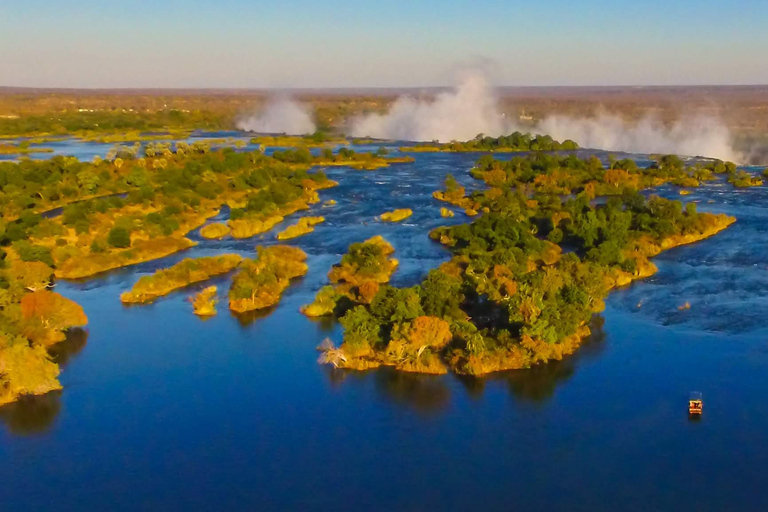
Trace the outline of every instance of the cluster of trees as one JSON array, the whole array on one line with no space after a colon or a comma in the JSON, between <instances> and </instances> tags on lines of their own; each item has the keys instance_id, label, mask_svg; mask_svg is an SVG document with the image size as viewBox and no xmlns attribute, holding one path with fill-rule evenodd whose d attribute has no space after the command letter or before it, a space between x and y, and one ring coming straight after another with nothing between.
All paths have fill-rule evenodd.
<instances>
[{"instance_id":1,"label":"cluster of trees","mask_svg":"<svg viewBox=\"0 0 768 512\"><path fill-rule=\"evenodd\" d=\"M150 112L125 112L121 110L102 110L91 112L57 112L48 114L23 116L16 118L0 118L0 136L12 136L42 134L51 134L70 135L88 132L157 131L172 129L196 129L219 130L231 126L231 120L226 116L217 113L201 111L186 111L170 109Z\"/></svg>"},{"instance_id":2,"label":"cluster of trees","mask_svg":"<svg viewBox=\"0 0 768 512\"><path fill-rule=\"evenodd\" d=\"M342 137L336 137L323 130L318 130L311 135L297 136L280 135L274 136L259 136L250 139L250 143L268 147L296 148L317 147L334 144L344 144L348 141Z\"/></svg>"},{"instance_id":3,"label":"cluster of trees","mask_svg":"<svg viewBox=\"0 0 768 512\"><path fill-rule=\"evenodd\" d=\"M240 313L267 308L278 304L283 292L289 285L291 279L305 275L309 267L305 264L306 254L296 247L279 245L267 247L257 247L258 256L254 259L244 260L241 264L238 272L233 279L229 293L229 307L232 312Z\"/></svg>"},{"instance_id":4,"label":"cluster of trees","mask_svg":"<svg viewBox=\"0 0 768 512\"><path fill-rule=\"evenodd\" d=\"M558 188L531 190L524 185L536 181L536 177L564 167L595 176L621 168L640 174L633 162L612 162L608 169L591 161L543 155L533 155L507 164L484 157L478 165L479 173L492 187L471 197L485 213L470 224L436 228L429 236L450 247L454 258L431 272L420 285L405 289L382 285L365 301L338 300L331 310L346 328L341 346L324 345L322 361L341 367L363 369L388 364L402 370L435 373L449 370L475 375L503 369L522 368L570 354L589 333L587 324L594 313L604 308L603 299L610 289L655 272L648 258L667 248L705 238L725 228L735 220L727 216L696 212L695 205L639 194L634 186L624 186L604 203L597 206L579 178L570 182L566 172ZM675 158L661 158L650 172L655 177L676 176L681 169ZM458 187L450 181L446 186L448 193Z\"/></svg>"},{"instance_id":5,"label":"cluster of trees","mask_svg":"<svg viewBox=\"0 0 768 512\"><path fill-rule=\"evenodd\" d=\"M509 135L494 138L480 133L473 139L464 142L454 141L443 144L436 143L420 145L409 148L401 148L407 151L425 151L434 150L456 152L505 152L575 150L579 148L577 143L568 139L560 142L547 135L534 135L530 133L522 133L517 131Z\"/></svg>"},{"instance_id":6,"label":"cluster of trees","mask_svg":"<svg viewBox=\"0 0 768 512\"><path fill-rule=\"evenodd\" d=\"M331 284L321 289L318 293L313 303L302 308L302 312L308 316L314 317L334 314L338 315L356 303L370 303L382 284L387 283L398 265L398 261L390 256L395 252L393 246L379 235L362 242L352 244L339 263L330 270L328 277Z\"/></svg>"},{"instance_id":7,"label":"cluster of trees","mask_svg":"<svg viewBox=\"0 0 768 512\"><path fill-rule=\"evenodd\" d=\"M728 182L734 185L734 187L741 188L760 186L763 184L763 180L756 176L754 176L744 170L740 170L736 172L729 174L728 178Z\"/></svg>"},{"instance_id":8,"label":"cluster of trees","mask_svg":"<svg viewBox=\"0 0 768 512\"><path fill-rule=\"evenodd\" d=\"M550 135L533 135L529 133L522 133L517 131L509 135L495 138L480 134L470 141L464 142L453 142L449 143L444 147L449 151L543 151L566 150L574 150L579 148L577 143L568 139L561 142L554 140Z\"/></svg>"},{"instance_id":9,"label":"cluster of trees","mask_svg":"<svg viewBox=\"0 0 768 512\"><path fill-rule=\"evenodd\" d=\"M269 228L288 214L319 200L316 190L335 185L322 171L308 172L309 165L287 164L257 152L238 152L230 148L212 150L205 144L187 144L179 142L173 147L166 143L149 144L141 157L137 147L118 147L110 153L110 159L96 159L92 162L81 162L74 158L56 157L46 161L0 162L0 244L7 245L26 240L37 246L47 248L59 277L83 277L112 268L159 257L192 245L183 235L201 225L225 203L232 204L231 229L243 224L234 234L238 236L250 236L264 229L264 219L274 219L265 225ZM45 213L56 207L63 207L61 214ZM254 222L262 223L260 230L252 228Z\"/></svg>"},{"instance_id":10,"label":"cluster of trees","mask_svg":"<svg viewBox=\"0 0 768 512\"><path fill-rule=\"evenodd\" d=\"M219 256L195 258L187 258L169 268L159 270L153 274L141 277L130 291L123 293L120 298L123 303L146 303L191 284L207 280L214 276L226 273L237 267L242 260L241 256L234 254L224 254Z\"/></svg>"},{"instance_id":11,"label":"cluster of trees","mask_svg":"<svg viewBox=\"0 0 768 512\"><path fill-rule=\"evenodd\" d=\"M65 339L65 331L70 328L87 324L87 318L80 306L56 293L48 290L53 282L53 270L50 265L37 259L34 254L26 254L24 260L13 252L8 252L0 247L0 405L13 401L24 395L36 395L62 388L58 380L59 367L52 359L50 349Z\"/></svg>"},{"instance_id":12,"label":"cluster of trees","mask_svg":"<svg viewBox=\"0 0 768 512\"><path fill-rule=\"evenodd\" d=\"M682 187L697 187L702 181L714 180L713 169L735 169L735 165L731 163L688 165L675 155L659 156L649 167L641 168L631 159L616 159L611 157L606 165L595 156L581 158L575 155L562 156L551 154L539 153L522 157L515 157L508 161L499 161L488 155L481 157L471 174L491 186L525 186L529 192L564 195L585 190L589 196L620 195L627 189L640 190L668 183Z\"/></svg>"},{"instance_id":13,"label":"cluster of trees","mask_svg":"<svg viewBox=\"0 0 768 512\"><path fill-rule=\"evenodd\" d=\"M278 161L290 164L307 164L327 166L336 166L341 165L348 166L358 169L371 170L386 167L393 163L405 163L414 161L412 157L388 157L388 151L384 148L380 148L376 153L358 152L346 147L341 147L334 153L333 149L329 147L324 148L320 151L318 156L314 156L308 147L298 147L289 149L274 151L272 157Z\"/></svg>"},{"instance_id":14,"label":"cluster of trees","mask_svg":"<svg viewBox=\"0 0 768 512\"><path fill-rule=\"evenodd\" d=\"M477 215L477 211L480 207L480 203L471 197L467 197L465 187L461 186L451 174L447 174L444 184L445 186L445 191L435 191L432 196L437 200L449 203L464 209L465 213L470 216ZM440 213L444 216L448 216L448 213Z\"/></svg>"},{"instance_id":15,"label":"cluster of trees","mask_svg":"<svg viewBox=\"0 0 768 512\"><path fill-rule=\"evenodd\" d=\"M235 178L234 185L237 190L257 190L248 192L239 208L232 208L228 224L232 231L232 236L236 238L247 238L266 231L283 220L284 216L300 210L308 209L310 204L319 202L318 190L336 186L336 182L327 178L326 174L321 170L309 174L303 167L298 169L282 164L266 166Z\"/></svg>"}]
</instances>

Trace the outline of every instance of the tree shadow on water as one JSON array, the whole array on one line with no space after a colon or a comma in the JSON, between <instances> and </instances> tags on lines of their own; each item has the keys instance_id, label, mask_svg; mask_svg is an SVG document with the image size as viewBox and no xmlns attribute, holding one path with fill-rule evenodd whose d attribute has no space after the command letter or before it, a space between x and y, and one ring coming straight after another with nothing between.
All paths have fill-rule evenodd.
<instances>
[{"instance_id":1,"label":"tree shadow on water","mask_svg":"<svg viewBox=\"0 0 768 512\"><path fill-rule=\"evenodd\" d=\"M63 368L74 358L79 355L87 343L88 335L88 331L81 328L74 328L67 331L65 340L50 347L48 351L53 361Z\"/></svg>"},{"instance_id":2,"label":"tree shadow on water","mask_svg":"<svg viewBox=\"0 0 768 512\"><path fill-rule=\"evenodd\" d=\"M560 360L538 365L528 369L513 370L494 373L481 377L462 375L453 376L462 384L470 397L480 399L489 383L499 381L506 385L511 395L517 400L537 404L543 404L553 397L558 386L562 385L574 376L579 365L600 355L604 351L606 335L603 330L604 319L596 315L590 323L591 335L585 339L575 353ZM450 376L422 374L399 371L392 367L384 367L363 371L348 370L326 367L327 374L332 388L338 389L346 385L359 386L372 382L379 395L390 403L411 409L426 415L433 415L445 410L451 401Z\"/></svg>"},{"instance_id":3,"label":"tree shadow on water","mask_svg":"<svg viewBox=\"0 0 768 512\"><path fill-rule=\"evenodd\" d=\"M251 325L260 319L266 318L277 309L277 306L271 306L271 307L255 310L248 311L243 313L238 313L231 311L229 312L239 323L240 327L245 328Z\"/></svg>"},{"instance_id":4,"label":"tree shadow on water","mask_svg":"<svg viewBox=\"0 0 768 512\"><path fill-rule=\"evenodd\" d=\"M604 349L606 336L603 330L604 319L599 316L595 316L590 323L591 335L585 339L575 353L560 360L555 360L526 369L503 371L481 377L463 376L457 376L471 398L481 398L487 383L497 381L505 382L512 396L521 401L537 404L543 404L554 396L557 387L571 379L575 374L579 365L585 361L599 356Z\"/></svg>"},{"instance_id":5,"label":"tree shadow on water","mask_svg":"<svg viewBox=\"0 0 768 512\"><path fill-rule=\"evenodd\" d=\"M0 407L0 420L7 428L10 433L16 435L36 435L45 433L52 427L60 411L62 391L56 390L40 396L30 395L21 397L14 402ZM65 340L49 347L48 351L53 361L63 368L81 353L87 343L88 331L80 328L75 328L67 331Z\"/></svg>"},{"instance_id":6,"label":"tree shadow on water","mask_svg":"<svg viewBox=\"0 0 768 512\"><path fill-rule=\"evenodd\" d=\"M331 386L336 389L346 385L360 386L372 381L377 394L386 401L397 406L409 409L424 415L435 415L444 410L450 404L450 389L448 385L446 375L430 375L399 371L391 367L385 367L364 371L337 369L328 367L327 373Z\"/></svg>"},{"instance_id":7,"label":"tree shadow on water","mask_svg":"<svg viewBox=\"0 0 768 512\"><path fill-rule=\"evenodd\" d=\"M42 434L48 431L52 426L61 409L61 391L53 391L44 395L38 396L25 396L14 402L0 407L0 420L11 434L25 436Z\"/></svg>"}]
</instances>

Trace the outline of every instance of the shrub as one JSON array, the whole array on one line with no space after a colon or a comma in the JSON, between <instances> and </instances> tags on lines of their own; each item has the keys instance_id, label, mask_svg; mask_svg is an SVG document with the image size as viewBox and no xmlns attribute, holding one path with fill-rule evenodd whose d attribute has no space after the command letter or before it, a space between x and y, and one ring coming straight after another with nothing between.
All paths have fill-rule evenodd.
<instances>
[{"instance_id":1,"label":"shrub","mask_svg":"<svg viewBox=\"0 0 768 512\"><path fill-rule=\"evenodd\" d=\"M122 227L114 227L109 231L107 242L112 246L118 248L127 248L131 246L130 232L126 228Z\"/></svg>"}]
</instances>

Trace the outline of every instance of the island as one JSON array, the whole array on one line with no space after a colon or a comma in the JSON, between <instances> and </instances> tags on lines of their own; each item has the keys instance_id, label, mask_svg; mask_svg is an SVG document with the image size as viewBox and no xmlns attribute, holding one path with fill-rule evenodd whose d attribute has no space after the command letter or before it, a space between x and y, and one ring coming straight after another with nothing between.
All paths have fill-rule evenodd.
<instances>
[{"instance_id":1,"label":"island","mask_svg":"<svg viewBox=\"0 0 768 512\"><path fill-rule=\"evenodd\" d=\"M380 220L393 223L400 222L413 215L413 211L407 207L403 209L397 209L393 211L384 213L380 216Z\"/></svg>"},{"instance_id":2,"label":"island","mask_svg":"<svg viewBox=\"0 0 768 512\"><path fill-rule=\"evenodd\" d=\"M228 235L232 231L226 224L220 223L211 223L204 226L200 229L200 236L207 239L220 239Z\"/></svg>"},{"instance_id":3,"label":"island","mask_svg":"<svg viewBox=\"0 0 768 512\"><path fill-rule=\"evenodd\" d=\"M346 309L349 304L369 304L373 298L377 294L381 284L387 283L398 266L398 261L390 256L394 253L394 247L382 237L377 235L363 242L352 244L339 263L330 270L328 278L332 284L321 289L317 294L313 303L303 307L300 311L310 317L315 317L336 314L341 304L341 309Z\"/></svg>"},{"instance_id":4,"label":"island","mask_svg":"<svg viewBox=\"0 0 768 512\"><path fill-rule=\"evenodd\" d=\"M190 299L193 305L195 315L202 317L208 317L216 315L217 293L217 286L208 286Z\"/></svg>"},{"instance_id":5,"label":"island","mask_svg":"<svg viewBox=\"0 0 768 512\"><path fill-rule=\"evenodd\" d=\"M314 217L310 216L301 218L296 224L289 226L282 232L278 233L277 238L279 240L283 240L295 238L314 231L314 226L321 223L325 222L325 218L321 216L316 216Z\"/></svg>"},{"instance_id":6,"label":"island","mask_svg":"<svg viewBox=\"0 0 768 512\"><path fill-rule=\"evenodd\" d=\"M240 264L242 257L236 254L226 254L218 256L197 258L187 258L169 268L159 270L153 274L140 278L130 291L123 293L119 299L125 304L145 303L153 301L157 298L189 285L207 280L212 277L230 272Z\"/></svg>"},{"instance_id":7,"label":"island","mask_svg":"<svg viewBox=\"0 0 768 512\"><path fill-rule=\"evenodd\" d=\"M436 142L411 146L404 146L399 149L403 152L517 152L540 151L551 151L562 150L569 151L579 149L578 144L571 140L557 141L548 135L536 135L517 131L505 136L492 137L480 133L473 139L464 142L454 141L443 143Z\"/></svg>"},{"instance_id":8,"label":"island","mask_svg":"<svg viewBox=\"0 0 768 512\"><path fill-rule=\"evenodd\" d=\"M483 156L471 173L489 187L470 196L484 214L469 224L435 228L429 236L452 250L452 260L431 271L421 283L407 289L384 284L363 298L353 280L340 286L323 288L304 314L332 314L345 327L342 344L324 343L319 362L341 368L362 370L385 365L409 372L480 375L502 370L526 368L573 353L590 331L588 324L593 315L604 308L604 299L611 289L654 274L656 269L649 259L664 250L710 237L736 221L730 216L698 212L695 203L684 204L655 196L645 197L636 190L647 183L669 182L687 171L662 159L648 170L627 172L626 185L617 190L603 179L610 170L571 155L564 157L536 154L506 162ZM459 197L457 185L448 180L448 197ZM598 192L610 196L605 202L592 202ZM550 182L537 179L541 176L558 177Z\"/></svg>"},{"instance_id":9,"label":"island","mask_svg":"<svg viewBox=\"0 0 768 512\"><path fill-rule=\"evenodd\" d=\"M278 304L283 292L289 285L291 279L305 275L308 269L305 261L307 256L302 250L295 247L282 245L263 247L257 247L257 257L253 259L247 259L242 262L238 272L233 279L229 294L229 309L236 313L244 313L250 311L264 309Z\"/></svg>"}]
</instances>

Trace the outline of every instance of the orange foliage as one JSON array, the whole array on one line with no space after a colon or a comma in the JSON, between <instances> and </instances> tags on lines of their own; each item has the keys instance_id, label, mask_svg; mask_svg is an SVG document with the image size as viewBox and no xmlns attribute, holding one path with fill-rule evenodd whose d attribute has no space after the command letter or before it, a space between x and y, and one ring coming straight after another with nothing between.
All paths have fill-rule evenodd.
<instances>
[{"instance_id":1,"label":"orange foliage","mask_svg":"<svg viewBox=\"0 0 768 512\"><path fill-rule=\"evenodd\" d=\"M407 340L409 344L419 348L428 347L438 350L446 346L451 341L452 336L448 322L439 318L431 316L420 316L413 321L407 335Z\"/></svg>"},{"instance_id":2,"label":"orange foliage","mask_svg":"<svg viewBox=\"0 0 768 512\"><path fill-rule=\"evenodd\" d=\"M379 284L375 281L367 281L362 283L359 287L359 291L360 301L366 304L370 304L380 288Z\"/></svg>"},{"instance_id":3,"label":"orange foliage","mask_svg":"<svg viewBox=\"0 0 768 512\"><path fill-rule=\"evenodd\" d=\"M45 290L41 290L24 295L21 300L21 310L24 323L24 333L30 340L43 345L48 345L64 340L64 335L62 331L71 327L77 327L86 325L88 320L81 306L74 302L56 293Z\"/></svg>"}]
</instances>

